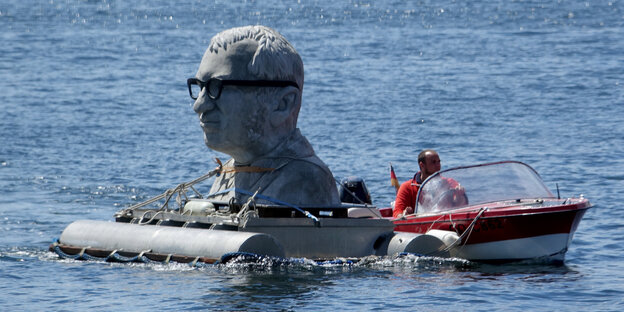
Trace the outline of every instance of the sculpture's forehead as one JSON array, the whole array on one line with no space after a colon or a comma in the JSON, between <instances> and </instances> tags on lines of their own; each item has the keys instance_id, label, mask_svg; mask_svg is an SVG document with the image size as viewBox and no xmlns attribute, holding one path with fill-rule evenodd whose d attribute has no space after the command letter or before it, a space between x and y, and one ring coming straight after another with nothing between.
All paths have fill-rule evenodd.
<instances>
[{"instance_id":1,"label":"sculpture's forehead","mask_svg":"<svg viewBox=\"0 0 624 312\"><path fill-rule=\"evenodd\" d=\"M211 78L232 79L243 80L251 78L249 73L247 67L252 58L255 53L258 44L254 41L250 39L246 39L227 46L227 50L222 48L216 51L206 50L201 62L199 69L196 76L203 81Z\"/></svg>"}]
</instances>

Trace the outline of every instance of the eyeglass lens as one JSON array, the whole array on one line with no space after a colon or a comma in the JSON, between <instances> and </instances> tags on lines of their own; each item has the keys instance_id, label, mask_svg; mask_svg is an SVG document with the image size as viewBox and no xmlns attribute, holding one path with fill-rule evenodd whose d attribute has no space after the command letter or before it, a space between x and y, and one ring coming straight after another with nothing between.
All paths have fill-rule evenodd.
<instances>
[{"instance_id":1,"label":"eyeglass lens","mask_svg":"<svg viewBox=\"0 0 624 312\"><path fill-rule=\"evenodd\" d=\"M211 79L206 82L201 81L196 79L188 79L188 85L191 97L191 98L196 99L198 98L202 90L205 88L208 93L208 96L213 99L217 99L220 95L223 85L222 81L215 79Z\"/></svg>"}]
</instances>

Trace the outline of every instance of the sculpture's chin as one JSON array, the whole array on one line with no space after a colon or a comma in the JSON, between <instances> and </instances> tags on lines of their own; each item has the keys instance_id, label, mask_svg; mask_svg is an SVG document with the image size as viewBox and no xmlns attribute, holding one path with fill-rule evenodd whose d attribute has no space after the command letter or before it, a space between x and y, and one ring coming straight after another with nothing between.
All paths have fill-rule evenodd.
<instances>
[{"instance_id":1,"label":"sculpture's chin","mask_svg":"<svg viewBox=\"0 0 624 312\"><path fill-rule=\"evenodd\" d=\"M213 135L209 133L204 133L204 142L207 147L213 150L220 151L218 152L223 152L226 148L222 142Z\"/></svg>"}]
</instances>

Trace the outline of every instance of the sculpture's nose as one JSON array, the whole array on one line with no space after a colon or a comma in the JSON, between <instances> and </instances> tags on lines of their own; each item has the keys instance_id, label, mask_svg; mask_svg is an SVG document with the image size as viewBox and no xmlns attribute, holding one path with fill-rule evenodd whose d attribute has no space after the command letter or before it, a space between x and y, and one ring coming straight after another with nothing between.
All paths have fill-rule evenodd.
<instances>
[{"instance_id":1,"label":"sculpture's nose","mask_svg":"<svg viewBox=\"0 0 624 312\"><path fill-rule=\"evenodd\" d=\"M200 93L193 106L193 110L197 113L200 114L209 111L213 110L215 107L215 105L214 101L207 96L205 96L203 92L201 93Z\"/></svg>"}]
</instances>

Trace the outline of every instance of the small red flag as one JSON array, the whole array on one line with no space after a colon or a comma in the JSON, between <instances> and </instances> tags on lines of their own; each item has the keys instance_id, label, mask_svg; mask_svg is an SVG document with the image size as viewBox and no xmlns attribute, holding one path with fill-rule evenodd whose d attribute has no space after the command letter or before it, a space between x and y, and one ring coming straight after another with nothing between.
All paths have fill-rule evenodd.
<instances>
[{"instance_id":1,"label":"small red flag","mask_svg":"<svg viewBox=\"0 0 624 312\"><path fill-rule=\"evenodd\" d=\"M400 186L400 185L394 171L392 164L390 164L390 169L391 181L391 185L395 187L395 188L397 192Z\"/></svg>"}]
</instances>

